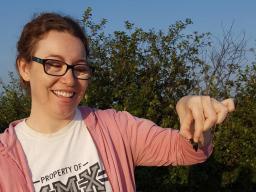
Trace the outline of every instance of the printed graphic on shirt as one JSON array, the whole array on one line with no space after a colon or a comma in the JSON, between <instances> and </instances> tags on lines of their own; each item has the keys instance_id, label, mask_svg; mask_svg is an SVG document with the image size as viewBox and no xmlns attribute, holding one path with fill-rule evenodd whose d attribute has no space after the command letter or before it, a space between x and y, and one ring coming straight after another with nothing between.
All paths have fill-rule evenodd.
<instances>
[{"instance_id":1,"label":"printed graphic on shirt","mask_svg":"<svg viewBox=\"0 0 256 192\"><path fill-rule=\"evenodd\" d=\"M50 173L43 176L38 180L33 182L35 187L38 188L37 185L41 186L39 191L42 192L82 192L80 191L89 192L106 192L105 182L109 180L106 174L105 170L101 170L101 168L98 162L88 167L88 162L84 164L81 163L66 167L56 170ZM67 178L65 183L59 179L63 177Z\"/></svg>"}]
</instances>

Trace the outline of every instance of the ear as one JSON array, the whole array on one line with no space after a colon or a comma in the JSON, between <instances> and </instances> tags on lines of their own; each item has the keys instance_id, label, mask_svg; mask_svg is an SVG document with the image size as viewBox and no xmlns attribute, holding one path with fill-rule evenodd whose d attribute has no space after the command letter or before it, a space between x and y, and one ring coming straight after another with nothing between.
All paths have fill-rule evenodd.
<instances>
[{"instance_id":1,"label":"ear","mask_svg":"<svg viewBox=\"0 0 256 192\"><path fill-rule=\"evenodd\" d=\"M17 62L19 73L23 80L26 81L30 81L30 66L31 68L30 64L24 59L22 58L17 61Z\"/></svg>"}]
</instances>

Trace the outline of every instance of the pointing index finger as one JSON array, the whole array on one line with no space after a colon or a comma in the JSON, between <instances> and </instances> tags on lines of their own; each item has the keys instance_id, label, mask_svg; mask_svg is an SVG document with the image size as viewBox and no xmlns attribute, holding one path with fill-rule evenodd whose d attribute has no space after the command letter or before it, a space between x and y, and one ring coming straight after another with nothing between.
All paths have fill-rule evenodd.
<instances>
[{"instance_id":1,"label":"pointing index finger","mask_svg":"<svg viewBox=\"0 0 256 192\"><path fill-rule=\"evenodd\" d=\"M204 119L203 108L201 98L201 96L197 103L196 101L197 107L193 108L191 108L191 109L193 116L195 125L195 129L194 136L193 135L194 142L198 143L200 137L203 131L204 125Z\"/></svg>"}]
</instances>

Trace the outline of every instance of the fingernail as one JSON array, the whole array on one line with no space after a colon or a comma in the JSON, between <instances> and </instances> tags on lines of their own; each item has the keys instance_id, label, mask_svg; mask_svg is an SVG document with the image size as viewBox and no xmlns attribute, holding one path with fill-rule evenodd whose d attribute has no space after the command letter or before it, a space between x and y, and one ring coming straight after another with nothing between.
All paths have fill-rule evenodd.
<instances>
[{"instance_id":1,"label":"fingernail","mask_svg":"<svg viewBox=\"0 0 256 192\"><path fill-rule=\"evenodd\" d=\"M197 153L198 147L199 146L198 143L194 143L193 146L193 148Z\"/></svg>"},{"instance_id":2,"label":"fingernail","mask_svg":"<svg viewBox=\"0 0 256 192\"><path fill-rule=\"evenodd\" d=\"M192 145L194 150L197 152L198 148L198 143L194 142L194 141L191 137L190 142Z\"/></svg>"}]
</instances>

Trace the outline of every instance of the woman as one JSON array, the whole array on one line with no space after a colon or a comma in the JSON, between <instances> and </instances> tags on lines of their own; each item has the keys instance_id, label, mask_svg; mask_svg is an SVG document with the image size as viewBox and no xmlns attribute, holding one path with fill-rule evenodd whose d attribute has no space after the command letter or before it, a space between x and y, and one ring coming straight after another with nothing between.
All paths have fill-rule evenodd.
<instances>
[{"instance_id":1,"label":"woman","mask_svg":"<svg viewBox=\"0 0 256 192\"><path fill-rule=\"evenodd\" d=\"M176 104L181 124L180 131L160 128L149 120L137 118L126 112L118 112L114 110L101 110L78 106L88 86L92 71L86 61L89 53L88 48L88 42L80 26L73 19L53 13L45 13L38 16L25 25L17 45L18 56L17 54L16 64L22 83L31 95L31 114L25 119L12 122L9 127L0 137L0 191L10 192L17 191L39 191L44 192L57 191L135 191L134 167L139 165L150 166L175 165L189 165L205 161L212 151L211 136L210 128L217 123L221 123L229 112L234 110L233 100L226 100L221 103L209 97L191 96L184 97ZM202 143L197 151L197 143Z\"/></svg>"}]
</instances>

